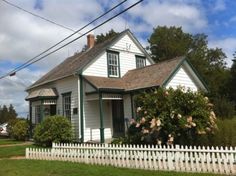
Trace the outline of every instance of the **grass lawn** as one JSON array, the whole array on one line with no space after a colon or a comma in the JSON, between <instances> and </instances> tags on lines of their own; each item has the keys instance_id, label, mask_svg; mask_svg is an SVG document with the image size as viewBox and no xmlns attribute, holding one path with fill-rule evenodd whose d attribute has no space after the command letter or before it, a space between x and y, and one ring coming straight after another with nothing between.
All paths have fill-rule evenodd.
<instances>
[{"instance_id":1,"label":"grass lawn","mask_svg":"<svg viewBox=\"0 0 236 176\"><path fill-rule=\"evenodd\" d=\"M15 156L25 156L25 149L28 147L33 147L33 145L24 145L20 146L12 146L4 147L0 147L0 158L7 158Z\"/></svg>"},{"instance_id":2,"label":"grass lawn","mask_svg":"<svg viewBox=\"0 0 236 176\"><path fill-rule=\"evenodd\" d=\"M5 159L0 161L0 175L9 176L66 176L121 176L134 176L132 175L139 176L199 176L215 176L217 175L209 174L184 173L168 172L152 171L138 170L130 169L116 168L109 166L103 167L105 166L99 166L82 164L76 163L57 161L48 161L26 160L9 160Z\"/></svg>"},{"instance_id":3,"label":"grass lawn","mask_svg":"<svg viewBox=\"0 0 236 176\"><path fill-rule=\"evenodd\" d=\"M25 143L22 141L17 141L12 139L6 138L0 138L0 146L3 145L16 144Z\"/></svg>"}]
</instances>

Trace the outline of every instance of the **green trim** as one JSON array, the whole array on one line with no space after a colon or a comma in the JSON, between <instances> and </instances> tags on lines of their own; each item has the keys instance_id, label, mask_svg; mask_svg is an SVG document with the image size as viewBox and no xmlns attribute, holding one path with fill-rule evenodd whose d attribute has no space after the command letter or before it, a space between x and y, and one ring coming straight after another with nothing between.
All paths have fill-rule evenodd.
<instances>
[{"instance_id":1,"label":"green trim","mask_svg":"<svg viewBox=\"0 0 236 176\"><path fill-rule=\"evenodd\" d=\"M69 95L71 95L72 92L71 91L69 92L61 93L62 96Z\"/></svg>"},{"instance_id":2,"label":"green trim","mask_svg":"<svg viewBox=\"0 0 236 176\"><path fill-rule=\"evenodd\" d=\"M44 111L43 100L41 100L40 109L40 123L43 121L44 117Z\"/></svg>"},{"instance_id":3,"label":"green trim","mask_svg":"<svg viewBox=\"0 0 236 176\"><path fill-rule=\"evenodd\" d=\"M104 143L105 142L104 137L104 116L103 107L102 94L103 93L99 92L99 103L100 117L100 143Z\"/></svg>"},{"instance_id":4,"label":"green trim","mask_svg":"<svg viewBox=\"0 0 236 176\"><path fill-rule=\"evenodd\" d=\"M29 128L30 126L29 133L29 137L32 138L33 136L33 132L32 119L32 103L30 100L29 105Z\"/></svg>"},{"instance_id":5,"label":"green trim","mask_svg":"<svg viewBox=\"0 0 236 176\"><path fill-rule=\"evenodd\" d=\"M187 59L185 59L187 63L196 75L198 78L200 80L207 91L208 93L210 91L208 86L206 82L203 78L193 66L189 60Z\"/></svg>"},{"instance_id":6,"label":"green trim","mask_svg":"<svg viewBox=\"0 0 236 176\"><path fill-rule=\"evenodd\" d=\"M171 73L164 81L162 85L162 86L166 87L166 86L170 80L177 72L185 60L185 58L183 58L178 64L176 67Z\"/></svg>"},{"instance_id":7,"label":"green trim","mask_svg":"<svg viewBox=\"0 0 236 176\"><path fill-rule=\"evenodd\" d=\"M87 92L84 94L88 95L97 94L98 92L99 91L94 91L92 92Z\"/></svg>"},{"instance_id":8,"label":"green trim","mask_svg":"<svg viewBox=\"0 0 236 176\"><path fill-rule=\"evenodd\" d=\"M136 70L138 68L142 68L146 66L146 60L147 60L146 57L138 55L135 55L136 66ZM137 60L138 59L143 59L145 62L144 61L144 66L142 67L138 67Z\"/></svg>"},{"instance_id":9,"label":"green trim","mask_svg":"<svg viewBox=\"0 0 236 176\"><path fill-rule=\"evenodd\" d=\"M189 59L183 58L178 64L177 66L171 73L163 83L162 86L166 87L166 86L169 82L172 77L178 72L180 68L183 64L185 62L186 60L186 62L190 67L194 73L195 75L196 73L196 75L202 83L204 87L205 87L207 91L209 91L208 87L203 79L192 65L188 60Z\"/></svg>"},{"instance_id":10,"label":"green trim","mask_svg":"<svg viewBox=\"0 0 236 176\"><path fill-rule=\"evenodd\" d=\"M134 110L133 97L133 93L130 93L131 102L131 106L132 118L134 118Z\"/></svg>"},{"instance_id":11,"label":"green trim","mask_svg":"<svg viewBox=\"0 0 236 176\"><path fill-rule=\"evenodd\" d=\"M71 106L71 96L72 92L71 91L69 92L61 93L62 97L62 111L64 118L65 116L70 122L71 120L71 115L72 117L71 112L72 112L71 109L72 111ZM65 113L64 108L64 103L65 105L64 101L64 97L66 96L70 96L70 117L66 117Z\"/></svg>"},{"instance_id":12,"label":"green trim","mask_svg":"<svg viewBox=\"0 0 236 176\"><path fill-rule=\"evenodd\" d=\"M120 53L116 51L109 50L105 51L107 52L107 76L110 78L120 78L121 77L120 66ZM108 54L111 53L119 55L118 56L118 74L120 74L116 77L114 76L110 76L109 73L109 64L108 57L109 59Z\"/></svg>"},{"instance_id":13,"label":"green trim","mask_svg":"<svg viewBox=\"0 0 236 176\"><path fill-rule=\"evenodd\" d=\"M52 99L56 99L59 97L57 96L46 96L48 97L43 96L39 96L37 97L26 99L24 100L29 101L45 100Z\"/></svg>"},{"instance_id":14,"label":"green trim","mask_svg":"<svg viewBox=\"0 0 236 176\"><path fill-rule=\"evenodd\" d=\"M84 108L83 101L83 91L84 93L83 88L83 77L80 73L79 77L80 83L80 124L81 132L80 130L81 134L81 142L84 142L84 119L83 106Z\"/></svg>"},{"instance_id":15,"label":"green trim","mask_svg":"<svg viewBox=\"0 0 236 176\"><path fill-rule=\"evenodd\" d=\"M156 88L160 87L158 84L157 86L153 86L140 88L126 91L125 93L135 93L148 89Z\"/></svg>"}]
</instances>

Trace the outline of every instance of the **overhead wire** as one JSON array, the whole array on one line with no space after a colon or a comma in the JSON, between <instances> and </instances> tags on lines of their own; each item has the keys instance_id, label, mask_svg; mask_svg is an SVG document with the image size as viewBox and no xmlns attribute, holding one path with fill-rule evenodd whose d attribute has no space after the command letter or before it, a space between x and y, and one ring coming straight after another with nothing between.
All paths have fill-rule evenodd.
<instances>
[{"instance_id":1,"label":"overhead wire","mask_svg":"<svg viewBox=\"0 0 236 176\"><path fill-rule=\"evenodd\" d=\"M17 8L17 9L29 14L36 17L48 22L52 24L60 27L70 31L75 32L75 30L71 28L64 25L58 23L45 17L39 15L32 12L21 7L6 0L0 0L3 2L15 8Z\"/></svg>"},{"instance_id":2,"label":"overhead wire","mask_svg":"<svg viewBox=\"0 0 236 176\"><path fill-rule=\"evenodd\" d=\"M25 66L30 64L31 65L30 63L37 58L40 56L41 56L49 51L60 44L76 34L90 25L99 19L103 17L121 5L127 1L128 0L123 0L123 1L119 3L110 9L93 20L79 29L77 30L73 33L66 37L50 47L39 54L30 59L23 64L22 64L11 71L0 77L0 79L4 78L4 77L12 75L12 76L15 75L16 71L20 69L21 71L21 68L25 68ZM81 34L81 37L77 37L77 39L81 38L82 36ZM45 56L43 56L43 58L49 55L49 54ZM35 60L37 61L39 59ZM36 63L34 62L32 62L32 63ZM52 53L51 51L50 53ZM64 45L63 46L64 48ZM40 59L41 61L41 58Z\"/></svg>"}]
</instances>

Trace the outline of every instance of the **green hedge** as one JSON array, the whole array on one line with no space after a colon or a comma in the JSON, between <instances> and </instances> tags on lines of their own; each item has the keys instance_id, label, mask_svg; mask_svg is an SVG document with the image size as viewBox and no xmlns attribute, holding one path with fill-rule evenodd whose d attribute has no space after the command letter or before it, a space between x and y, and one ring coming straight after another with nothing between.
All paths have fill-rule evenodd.
<instances>
[{"instance_id":1,"label":"green hedge","mask_svg":"<svg viewBox=\"0 0 236 176\"><path fill-rule=\"evenodd\" d=\"M71 125L68 119L64 117L60 116L51 116L46 118L41 122L43 123L38 124L35 128L33 137L36 144L42 146L51 146L52 144L52 142L71 142L72 140L72 130Z\"/></svg>"}]
</instances>

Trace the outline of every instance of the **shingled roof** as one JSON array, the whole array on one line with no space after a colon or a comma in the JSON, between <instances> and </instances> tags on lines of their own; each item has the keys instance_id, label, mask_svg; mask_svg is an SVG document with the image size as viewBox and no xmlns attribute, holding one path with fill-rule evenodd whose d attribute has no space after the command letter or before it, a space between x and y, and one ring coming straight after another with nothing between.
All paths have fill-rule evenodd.
<instances>
[{"instance_id":1,"label":"shingled roof","mask_svg":"<svg viewBox=\"0 0 236 176\"><path fill-rule=\"evenodd\" d=\"M130 33L132 33L128 29L124 31L99 44L96 45L92 48L82 52L78 53L73 56L68 58L61 63L42 77L29 87L26 89L29 90L33 88L50 82L60 79L70 76L74 74L78 71L82 69L89 63L94 59L101 53L104 51L111 45L125 34L129 32Z\"/></svg>"},{"instance_id":2,"label":"shingled roof","mask_svg":"<svg viewBox=\"0 0 236 176\"><path fill-rule=\"evenodd\" d=\"M115 78L117 79L111 78L102 77L90 76L84 76L85 79L91 84L98 89L116 89L122 91L128 91L146 88L158 86L162 86L166 81L172 74L179 65L183 62L184 58L182 57L178 57L173 59L160 62L156 64L150 65L145 67L132 70L128 71L122 78Z\"/></svg>"}]
</instances>

